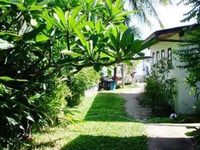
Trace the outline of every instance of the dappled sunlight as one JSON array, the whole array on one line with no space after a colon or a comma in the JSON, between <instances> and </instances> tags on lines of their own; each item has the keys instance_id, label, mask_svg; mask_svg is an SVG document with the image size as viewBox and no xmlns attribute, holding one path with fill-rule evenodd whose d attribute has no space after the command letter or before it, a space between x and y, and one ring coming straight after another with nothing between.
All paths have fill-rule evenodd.
<instances>
[{"instance_id":1,"label":"dappled sunlight","mask_svg":"<svg viewBox=\"0 0 200 150\"><path fill-rule=\"evenodd\" d=\"M72 124L66 125L59 127L49 129L42 134L34 134L35 143L33 149L39 149L52 150L57 149L68 150L66 149L75 150L79 150L107 149L127 149L131 147L135 149L139 148L141 150L146 149L146 136L145 125L127 117L124 108L124 100L119 96L113 93L98 93L95 97L86 99L77 107L73 109L72 108L74 117L77 121Z\"/></svg>"},{"instance_id":2,"label":"dappled sunlight","mask_svg":"<svg viewBox=\"0 0 200 150\"><path fill-rule=\"evenodd\" d=\"M107 93L109 92L104 93L100 92L102 93L98 93L93 102L84 119L86 121L106 121L113 122L118 121L127 122L134 121L134 120L127 117L125 112L124 109L124 100L120 97L117 95L113 93Z\"/></svg>"},{"instance_id":3,"label":"dappled sunlight","mask_svg":"<svg viewBox=\"0 0 200 150\"><path fill-rule=\"evenodd\" d=\"M145 126L140 123L132 122L105 122L87 121L85 122L79 123L71 126L69 129L72 132L82 133L83 134L99 136L99 135L104 136L111 136L124 137L138 136L142 134L145 135L145 129L144 131Z\"/></svg>"},{"instance_id":4,"label":"dappled sunlight","mask_svg":"<svg viewBox=\"0 0 200 150\"><path fill-rule=\"evenodd\" d=\"M75 134L77 133L71 131L67 128L59 127L61 128L58 127L54 128L50 128L49 130L50 132L46 131L48 132L45 134L44 133L42 134L39 133L34 135L34 143L32 147L33 149L44 150L42 149L49 150L60 149L62 145L69 142L73 140L79 136L79 134Z\"/></svg>"}]
</instances>

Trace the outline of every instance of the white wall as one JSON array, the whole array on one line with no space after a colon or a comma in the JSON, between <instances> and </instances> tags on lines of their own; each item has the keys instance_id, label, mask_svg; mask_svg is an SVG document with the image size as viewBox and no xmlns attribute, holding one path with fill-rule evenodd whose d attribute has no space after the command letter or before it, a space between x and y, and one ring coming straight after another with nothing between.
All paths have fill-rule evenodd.
<instances>
[{"instance_id":1,"label":"white wall","mask_svg":"<svg viewBox=\"0 0 200 150\"><path fill-rule=\"evenodd\" d=\"M177 93L174 104L175 104L175 111L178 113L182 113L186 114L194 112L193 111L192 107L193 107L195 100L195 99L193 96L189 95L189 91L190 89L188 85L186 83L185 79L187 75L187 74L186 70L183 70L177 67L180 63L175 55L176 54L172 54L173 58L172 61L173 65L173 69L170 70L169 77L174 77L176 80L176 85ZM165 50L165 57L167 57L167 52L168 48L172 48L172 52L173 51L180 49L180 43L174 42L160 42L150 47L150 53L151 57L154 51L155 55L158 50L160 55L161 55L161 51L164 50ZM177 34L172 37L174 39L178 39L179 37L179 35ZM152 62L151 60L151 64L152 66Z\"/></svg>"}]
</instances>

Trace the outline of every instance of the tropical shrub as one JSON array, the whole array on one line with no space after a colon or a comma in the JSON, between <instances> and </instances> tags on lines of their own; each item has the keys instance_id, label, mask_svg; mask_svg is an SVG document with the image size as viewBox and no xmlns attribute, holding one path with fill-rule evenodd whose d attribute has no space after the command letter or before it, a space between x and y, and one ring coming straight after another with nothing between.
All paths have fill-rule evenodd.
<instances>
[{"instance_id":1,"label":"tropical shrub","mask_svg":"<svg viewBox=\"0 0 200 150\"><path fill-rule=\"evenodd\" d=\"M61 79L54 77L56 78L54 78L47 80L47 83L49 84L44 84L44 92L41 94L37 93L32 97L30 98L32 102L36 105L41 113L41 118L37 121L39 122L38 124L39 126L44 125L53 125L57 123L59 123L59 116L64 115L64 112L67 106L66 98L71 97L71 92L69 88L67 86L65 82L64 83Z\"/></svg>"},{"instance_id":2,"label":"tropical shrub","mask_svg":"<svg viewBox=\"0 0 200 150\"><path fill-rule=\"evenodd\" d=\"M176 93L175 86L175 81L177 81L173 78L168 78L168 74L169 70L168 60L166 59L162 59L162 60L153 66L152 71L150 75L146 80L145 92L143 94L140 99L140 103L144 105L148 105L151 106L152 109L155 114L167 114L173 111L174 106L173 100Z\"/></svg>"},{"instance_id":3,"label":"tropical shrub","mask_svg":"<svg viewBox=\"0 0 200 150\"><path fill-rule=\"evenodd\" d=\"M195 96L196 100L196 103L194 109L195 113L199 119L200 113L200 76L199 72L200 68L199 61L200 63L200 42L199 44L200 36L200 32L199 27L193 34L192 32L192 37L190 34L188 41L189 39L190 43L184 44L185 48L177 52L177 53L182 64L181 68L186 69L187 69L188 74L187 79L186 77L187 82L191 88L191 93ZM200 23L200 1L190 0L184 0L180 1L186 5L192 6L191 7L192 9L184 15L186 16L183 21L188 21L192 19L196 19L196 23ZM193 136L197 144L200 144L200 128L194 127L194 131L189 135Z\"/></svg>"},{"instance_id":4,"label":"tropical shrub","mask_svg":"<svg viewBox=\"0 0 200 150\"><path fill-rule=\"evenodd\" d=\"M70 79L69 86L69 87L71 91L72 96L67 98L68 106L70 106L71 107L77 105L81 102L81 98L83 97L86 90L98 84L100 77L99 73L98 73L92 68L84 68L78 73Z\"/></svg>"},{"instance_id":5,"label":"tropical shrub","mask_svg":"<svg viewBox=\"0 0 200 150\"><path fill-rule=\"evenodd\" d=\"M134 12L124 11L124 0L118 0L114 1L108 0L99 0L95 1L87 0L53 0L49 1L43 0L0 0L0 76L1 90L0 101L1 107L0 112L0 121L1 125L0 130L0 145L6 148L9 144L13 149L18 146L15 141L21 141L24 139L30 139L30 133L32 124L44 123L48 123L52 124L56 122L57 115L61 113L65 103L62 99L72 97L78 101L81 93L75 91L82 91L86 88L88 84L83 84L83 88L79 86L82 85L81 77L73 76L83 68L93 66L97 71L102 66L108 66L123 61L137 59L138 53L149 45L143 45L143 41L134 38L134 31L125 25L125 20L127 15ZM65 77L71 77L74 86L69 86L72 96L67 88L63 83Z\"/></svg>"}]
</instances>

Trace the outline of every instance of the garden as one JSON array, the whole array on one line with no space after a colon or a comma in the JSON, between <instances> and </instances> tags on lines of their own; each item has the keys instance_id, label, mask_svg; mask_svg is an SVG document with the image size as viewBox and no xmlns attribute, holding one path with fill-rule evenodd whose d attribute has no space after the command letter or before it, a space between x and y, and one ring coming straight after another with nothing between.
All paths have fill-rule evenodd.
<instances>
[{"instance_id":1,"label":"garden","mask_svg":"<svg viewBox=\"0 0 200 150\"><path fill-rule=\"evenodd\" d=\"M116 94L111 93L107 92L102 92L91 98L86 99L77 107L72 109L73 115L73 124L67 125L62 125L44 130L40 132L33 135L34 143L32 143L31 147L25 147L32 149L46 149L79 150L89 150L98 149L102 150L107 149L111 150L114 149L118 150L123 149L128 149L131 147L135 149L145 150L147 147L146 143L147 139L144 125L132 119L128 118L124 110L124 100Z\"/></svg>"},{"instance_id":2,"label":"garden","mask_svg":"<svg viewBox=\"0 0 200 150\"><path fill-rule=\"evenodd\" d=\"M154 43L151 42L146 43L138 37L136 26L127 26L130 19L130 15L135 15L142 18L148 22L145 10L151 12L161 26L162 24L152 4L157 3L167 4L171 1L163 0L159 0L155 2L151 0L145 1L129 1L131 5L131 10L124 9L125 1L121 0L0 0L0 149L16 150L21 149L94 149L128 149L130 148L143 150L147 149L147 138L144 125L128 117L124 110L124 102L122 98L115 94L106 92L101 92L91 98L85 98L84 94L86 90L98 85L100 77L100 70L105 66L115 65L120 63L129 64L133 61L146 58L141 51L147 48ZM160 80L162 85L155 83L155 81L147 80L153 83L154 87L146 87L151 89L157 86L169 94L164 97L164 102L155 102L156 95L147 92L145 96L152 96L148 101L155 111L156 109L155 105L164 105L170 102L174 93L173 86L175 80ZM185 66L190 72L189 80L196 96L199 100L199 87L197 83L199 82L198 66L194 67L196 62L192 62ZM199 34L192 41L198 48L194 50L192 54L184 53L178 53L184 62L189 62L195 55L195 60L199 60L199 42L198 44ZM187 21L197 15L197 21L199 21L199 9L191 11ZM199 8L199 2L189 1L184 3L194 4L194 8ZM158 78L155 74L152 79Z\"/></svg>"}]
</instances>

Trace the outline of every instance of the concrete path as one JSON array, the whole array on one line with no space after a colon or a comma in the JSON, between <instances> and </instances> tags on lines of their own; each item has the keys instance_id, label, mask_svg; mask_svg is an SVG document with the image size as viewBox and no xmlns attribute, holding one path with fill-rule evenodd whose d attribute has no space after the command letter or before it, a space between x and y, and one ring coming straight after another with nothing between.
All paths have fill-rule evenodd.
<instances>
[{"instance_id":1,"label":"concrete path","mask_svg":"<svg viewBox=\"0 0 200 150\"><path fill-rule=\"evenodd\" d=\"M151 150L194 150L194 146L190 138L189 138L184 134L189 131L186 127L188 125L184 125L180 126L179 124L147 124L148 142L148 149Z\"/></svg>"},{"instance_id":2,"label":"concrete path","mask_svg":"<svg viewBox=\"0 0 200 150\"><path fill-rule=\"evenodd\" d=\"M131 117L141 121L145 121L151 114L151 109L149 108L145 108L140 105L139 104L137 99L144 91L144 84L138 84L138 87L137 88L133 88L130 90L131 89L124 90L120 93L120 97L121 96L126 100L125 107L126 110L128 115Z\"/></svg>"},{"instance_id":3,"label":"concrete path","mask_svg":"<svg viewBox=\"0 0 200 150\"><path fill-rule=\"evenodd\" d=\"M194 146L193 143L190 138L185 135L186 132L191 131L185 127L188 126L200 126L200 124L159 124L155 123L157 124L146 124L147 131L148 137L148 149L151 150L194 150ZM151 114L151 113L150 109L141 107L138 103L137 97L144 91L144 87L141 83L138 88L134 88L130 90L130 89L126 91L126 90L120 93L120 94L126 101L125 108L129 116L136 119L144 122Z\"/></svg>"}]
</instances>

